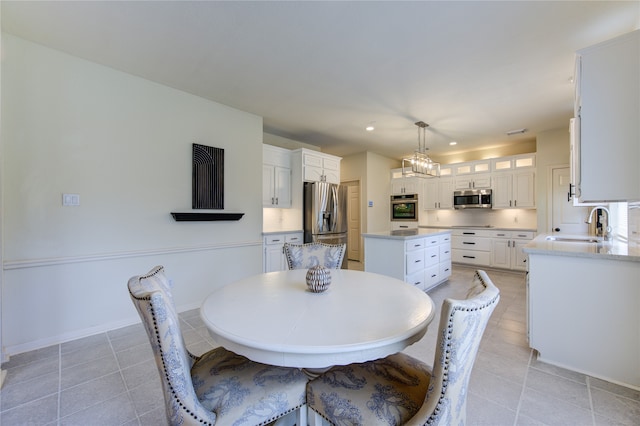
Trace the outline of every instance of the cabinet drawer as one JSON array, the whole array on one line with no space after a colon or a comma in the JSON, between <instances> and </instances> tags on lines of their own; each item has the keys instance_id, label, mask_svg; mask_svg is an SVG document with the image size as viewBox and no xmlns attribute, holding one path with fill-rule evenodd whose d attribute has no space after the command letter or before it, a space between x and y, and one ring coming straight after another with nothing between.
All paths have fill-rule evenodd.
<instances>
[{"instance_id":1,"label":"cabinet drawer","mask_svg":"<svg viewBox=\"0 0 640 426\"><path fill-rule=\"evenodd\" d=\"M445 279L451 276L452 273L451 268L451 263L449 262L440 262L439 267L440 279Z\"/></svg>"},{"instance_id":2,"label":"cabinet drawer","mask_svg":"<svg viewBox=\"0 0 640 426\"><path fill-rule=\"evenodd\" d=\"M450 260L451 258L451 245L449 244L444 244L439 246L439 257L440 261Z\"/></svg>"},{"instance_id":3,"label":"cabinet drawer","mask_svg":"<svg viewBox=\"0 0 640 426\"><path fill-rule=\"evenodd\" d=\"M424 274L425 288L429 288L439 282L441 278L440 273L440 269L439 265L435 265L431 267L424 270Z\"/></svg>"},{"instance_id":4,"label":"cabinet drawer","mask_svg":"<svg viewBox=\"0 0 640 426\"><path fill-rule=\"evenodd\" d=\"M303 242L303 238L302 234L287 234L289 235L285 235L285 242L291 243L294 244L302 244Z\"/></svg>"},{"instance_id":5,"label":"cabinet drawer","mask_svg":"<svg viewBox=\"0 0 640 426\"><path fill-rule=\"evenodd\" d=\"M439 246L435 246L433 247L428 247L424 252L424 259L425 267L429 267L437 264L440 262L439 255L440 250Z\"/></svg>"},{"instance_id":6,"label":"cabinet drawer","mask_svg":"<svg viewBox=\"0 0 640 426\"><path fill-rule=\"evenodd\" d=\"M530 231L492 231L492 237L495 238L521 239L534 239L534 232Z\"/></svg>"},{"instance_id":7,"label":"cabinet drawer","mask_svg":"<svg viewBox=\"0 0 640 426\"><path fill-rule=\"evenodd\" d=\"M476 250L489 252L491 249L491 239L489 238L469 236L452 236L452 248L455 249Z\"/></svg>"},{"instance_id":8,"label":"cabinet drawer","mask_svg":"<svg viewBox=\"0 0 640 426\"><path fill-rule=\"evenodd\" d=\"M454 262L488 266L490 263L490 252L486 252L469 250L464 250L452 249L452 259Z\"/></svg>"},{"instance_id":9,"label":"cabinet drawer","mask_svg":"<svg viewBox=\"0 0 640 426\"><path fill-rule=\"evenodd\" d=\"M406 282L422 290L426 289L425 288L425 277L424 270L421 270L417 272L407 276L405 280L405 282Z\"/></svg>"},{"instance_id":10,"label":"cabinet drawer","mask_svg":"<svg viewBox=\"0 0 640 426\"><path fill-rule=\"evenodd\" d=\"M285 240L285 236L280 234L278 235L271 235L265 236L265 244L269 245L276 244L284 244Z\"/></svg>"},{"instance_id":11,"label":"cabinet drawer","mask_svg":"<svg viewBox=\"0 0 640 426\"><path fill-rule=\"evenodd\" d=\"M406 274L410 275L420 270L424 269L424 250L414 250L406 254Z\"/></svg>"},{"instance_id":12,"label":"cabinet drawer","mask_svg":"<svg viewBox=\"0 0 640 426\"><path fill-rule=\"evenodd\" d=\"M437 245L441 243L441 236L439 235L434 235L436 236L431 236L425 237L424 242L425 240L425 247Z\"/></svg>"},{"instance_id":13,"label":"cabinet drawer","mask_svg":"<svg viewBox=\"0 0 640 426\"><path fill-rule=\"evenodd\" d=\"M425 247L425 242L423 238L419 238L417 239L413 239L405 241L405 251L409 252L410 251L422 249Z\"/></svg>"},{"instance_id":14,"label":"cabinet drawer","mask_svg":"<svg viewBox=\"0 0 640 426\"><path fill-rule=\"evenodd\" d=\"M512 232L511 237L511 238L516 239L533 239L534 237L534 232L526 231L519 231L517 232Z\"/></svg>"}]
</instances>

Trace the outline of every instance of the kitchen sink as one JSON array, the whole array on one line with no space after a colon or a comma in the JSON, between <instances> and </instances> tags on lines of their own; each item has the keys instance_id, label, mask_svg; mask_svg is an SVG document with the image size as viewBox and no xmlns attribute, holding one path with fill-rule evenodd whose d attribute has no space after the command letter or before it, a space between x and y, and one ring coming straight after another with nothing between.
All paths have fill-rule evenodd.
<instances>
[{"instance_id":1,"label":"kitchen sink","mask_svg":"<svg viewBox=\"0 0 640 426\"><path fill-rule=\"evenodd\" d=\"M602 241L594 237L587 236L583 237L577 236L566 237L558 236L547 236L545 240L552 241L560 242L581 243L598 243Z\"/></svg>"}]
</instances>

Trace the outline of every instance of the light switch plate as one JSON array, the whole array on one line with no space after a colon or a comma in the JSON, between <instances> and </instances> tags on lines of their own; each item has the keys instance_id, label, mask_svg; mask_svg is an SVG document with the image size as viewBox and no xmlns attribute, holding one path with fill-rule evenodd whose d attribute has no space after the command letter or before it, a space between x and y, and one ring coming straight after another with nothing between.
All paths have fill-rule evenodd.
<instances>
[{"instance_id":1,"label":"light switch plate","mask_svg":"<svg viewBox=\"0 0 640 426\"><path fill-rule=\"evenodd\" d=\"M79 206L80 204L80 195L78 194L71 194L65 193L63 194L62 195L62 205L65 206Z\"/></svg>"}]
</instances>

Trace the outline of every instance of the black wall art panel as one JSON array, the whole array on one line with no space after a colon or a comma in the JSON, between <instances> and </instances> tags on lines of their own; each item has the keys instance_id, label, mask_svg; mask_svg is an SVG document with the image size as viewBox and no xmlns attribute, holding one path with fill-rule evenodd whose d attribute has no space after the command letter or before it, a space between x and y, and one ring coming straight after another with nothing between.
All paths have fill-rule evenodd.
<instances>
[{"instance_id":1,"label":"black wall art panel","mask_svg":"<svg viewBox=\"0 0 640 426\"><path fill-rule=\"evenodd\" d=\"M193 144L193 158L192 209L224 209L224 149L206 146L205 145Z\"/></svg>"}]
</instances>

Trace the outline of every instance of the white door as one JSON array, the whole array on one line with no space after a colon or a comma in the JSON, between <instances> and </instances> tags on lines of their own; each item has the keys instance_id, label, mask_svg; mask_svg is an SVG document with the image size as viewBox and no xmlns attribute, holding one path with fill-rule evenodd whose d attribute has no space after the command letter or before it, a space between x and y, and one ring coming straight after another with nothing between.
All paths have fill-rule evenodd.
<instances>
[{"instance_id":1,"label":"white door","mask_svg":"<svg viewBox=\"0 0 640 426\"><path fill-rule=\"evenodd\" d=\"M556 168L552 170L552 177L553 181L552 192L552 216L551 231L567 234L586 234L588 231L588 226L585 222L588 214L588 207L574 207L573 202L568 200L568 195L570 176L570 170L568 166L564 168Z\"/></svg>"},{"instance_id":2,"label":"white door","mask_svg":"<svg viewBox=\"0 0 640 426\"><path fill-rule=\"evenodd\" d=\"M349 260L361 261L361 253L360 210L360 187L359 182L342 183L348 187L347 200L348 227L347 258Z\"/></svg>"}]
</instances>

